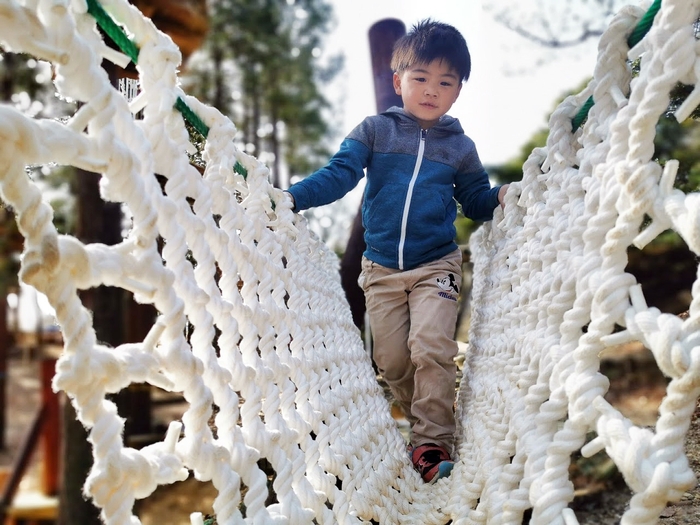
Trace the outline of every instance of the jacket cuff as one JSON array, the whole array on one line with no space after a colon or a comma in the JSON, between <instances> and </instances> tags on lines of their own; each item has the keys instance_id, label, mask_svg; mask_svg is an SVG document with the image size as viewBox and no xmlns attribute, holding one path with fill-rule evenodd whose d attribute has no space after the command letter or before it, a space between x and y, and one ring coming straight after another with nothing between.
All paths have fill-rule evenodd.
<instances>
[{"instance_id":1,"label":"jacket cuff","mask_svg":"<svg viewBox=\"0 0 700 525\"><path fill-rule=\"evenodd\" d=\"M287 190L293 200L294 206L293 211L297 212L305 209L309 206L307 205L308 199L308 193L306 189L300 186L294 185Z\"/></svg>"},{"instance_id":2,"label":"jacket cuff","mask_svg":"<svg viewBox=\"0 0 700 525\"><path fill-rule=\"evenodd\" d=\"M292 211L296 211L296 200L294 196L291 192L287 190L283 190L284 193L288 195L292 203Z\"/></svg>"}]
</instances>

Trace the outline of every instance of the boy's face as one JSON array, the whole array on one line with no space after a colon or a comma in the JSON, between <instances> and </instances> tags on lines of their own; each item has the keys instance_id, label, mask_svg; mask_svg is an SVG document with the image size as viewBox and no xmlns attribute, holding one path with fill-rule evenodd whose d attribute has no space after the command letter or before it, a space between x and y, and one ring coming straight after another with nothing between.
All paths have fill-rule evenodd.
<instances>
[{"instance_id":1,"label":"boy's face","mask_svg":"<svg viewBox=\"0 0 700 525\"><path fill-rule=\"evenodd\" d=\"M428 64L418 64L400 73L394 73L393 82L396 93L402 97L404 110L417 119L423 129L427 129L435 125L441 116L447 113L459 95L462 85L457 73L443 60L436 60Z\"/></svg>"}]
</instances>

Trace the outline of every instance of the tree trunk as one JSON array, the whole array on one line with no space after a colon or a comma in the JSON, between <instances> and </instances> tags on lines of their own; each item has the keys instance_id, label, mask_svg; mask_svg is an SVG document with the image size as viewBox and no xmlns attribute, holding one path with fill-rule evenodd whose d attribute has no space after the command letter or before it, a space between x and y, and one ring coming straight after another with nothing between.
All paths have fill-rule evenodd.
<instances>
[{"instance_id":1,"label":"tree trunk","mask_svg":"<svg viewBox=\"0 0 700 525\"><path fill-rule=\"evenodd\" d=\"M87 439L87 431L76 418L75 410L70 402L65 402L62 417L62 449L63 465L59 495L60 507L58 525L101 525L99 509L83 497L82 489L92 464L92 448ZM99 193L99 175L77 169L73 190L76 197L76 237L85 244L98 242L107 245L113 245L121 242L121 207L119 203L108 203L102 200ZM102 286L81 292L81 299L84 305L93 315L93 325L99 342L114 346L123 343L123 317L122 313L123 291L118 288ZM104 66L116 86L115 66L105 62Z\"/></svg>"},{"instance_id":2,"label":"tree trunk","mask_svg":"<svg viewBox=\"0 0 700 525\"><path fill-rule=\"evenodd\" d=\"M250 124L250 136L249 140L254 146L254 155L259 158L261 150L260 138L257 131L260 129L261 113L261 100L259 84L259 74L256 70L254 74L254 80L253 80L250 93L252 97L253 107L252 120ZM259 65L255 64L255 69L257 69Z\"/></svg>"},{"instance_id":3,"label":"tree trunk","mask_svg":"<svg viewBox=\"0 0 700 525\"><path fill-rule=\"evenodd\" d=\"M12 73L15 69L16 65L16 57L14 53L5 53L2 55L5 63L5 68L7 73L0 78L0 95L2 101L9 102L14 92L15 84Z\"/></svg>"},{"instance_id":4,"label":"tree trunk","mask_svg":"<svg viewBox=\"0 0 700 525\"><path fill-rule=\"evenodd\" d=\"M272 132L270 138L270 145L273 156L273 165L271 171L271 184L276 187L281 188L281 182L280 170L281 166L280 143L277 125L279 109L277 103L273 101L271 107Z\"/></svg>"},{"instance_id":5,"label":"tree trunk","mask_svg":"<svg viewBox=\"0 0 700 525\"><path fill-rule=\"evenodd\" d=\"M0 449L4 450L6 445L6 389L8 365L7 361L11 344L11 338L8 330L6 321L7 313L7 290L0 279ZM3 254L3 256L9 256L9 254Z\"/></svg>"},{"instance_id":6,"label":"tree trunk","mask_svg":"<svg viewBox=\"0 0 700 525\"><path fill-rule=\"evenodd\" d=\"M92 464L92 450L85 427L76 419L76 413L71 403L65 402L62 417L62 455L63 459L62 480L60 486L60 504L59 525L68 525L79 524L83 525L100 524L99 509L83 497L82 489ZM84 243L101 242L110 246L121 240L121 212L119 204L103 202L99 194L99 177L93 173L77 170L76 179L77 211L78 216L76 236ZM83 305L93 313L93 324L99 341L111 345L119 345L122 339L121 290L103 286L80 293Z\"/></svg>"},{"instance_id":7,"label":"tree trunk","mask_svg":"<svg viewBox=\"0 0 700 525\"><path fill-rule=\"evenodd\" d=\"M213 106L215 107L224 114L227 114L229 110L228 100L226 100L226 95L228 92L223 72L223 51L219 44L215 44L212 49L213 74L214 92Z\"/></svg>"}]
</instances>

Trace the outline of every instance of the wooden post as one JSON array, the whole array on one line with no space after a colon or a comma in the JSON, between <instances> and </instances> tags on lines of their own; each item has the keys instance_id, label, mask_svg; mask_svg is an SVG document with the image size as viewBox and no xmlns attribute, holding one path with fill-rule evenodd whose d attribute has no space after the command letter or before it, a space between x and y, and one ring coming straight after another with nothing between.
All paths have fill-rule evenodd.
<instances>
[{"instance_id":1,"label":"wooden post","mask_svg":"<svg viewBox=\"0 0 700 525\"><path fill-rule=\"evenodd\" d=\"M390 66L393 48L397 40L406 33L405 26L401 20L390 18L378 21L369 28L369 38L377 113L380 113L393 106L403 107L401 96L396 94L393 85L393 73Z\"/></svg>"},{"instance_id":2,"label":"wooden post","mask_svg":"<svg viewBox=\"0 0 700 525\"><path fill-rule=\"evenodd\" d=\"M7 309L7 290L0 281L0 449L4 450L6 445L6 395L8 367L8 357L11 341L9 331L6 323Z\"/></svg>"},{"instance_id":3,"label":"wooden post","mask_svg":"<svg viewBox=\"0 0 700 525\"><path fill-rule=\"evenodd\" d=\"M390 66L392 52L395 41L405 34L405 27L402 21L395 19L384 19L377 22L370 27L369 36L377 113L381 113L392 106L402 106L402 98L395 93L393 86L393 73ZM361 258L366 247L364 240L364 229L362 225L361 206L354 220L344 255L340 264L341 283L350 306L354 324L359 327L363 326L366 309L364 299L364 293L357 283L361 268Z\"/></svg>"},{"instance_id":4,"label":"wooden post","mask_svg":"<svg viewBox=\"0 0 700 525\"><path fill-rule=\"evenodd\" d=\"M44 418L43 425L43 481L42 486L44 494L52 496L58 494L59 480L59 462L61 445L60 434L60 418L59 395L53 392L51 385L52 379L55 372L56 359L55 352L49 352L47 345L42 345L41 376L41 394Z\"/></svg>"},{"instance_id":5,"label":"wooden post","mask_svg":"<svg viewBox=\"0 0 700 525\"><path fill-rule=\"evenodd\" d=\"M127 417L125 424L125 439L140 435L150 435L152 431L152 407L151 390L149 384L134 384L120 392L118 405L122 414ZM131 294L127 294L125 301L124 319L125 327L125 343L143 341L155 321L157 314L156 309L151 304L140 304L136 302Z\"/></svg>"}]
</instances>

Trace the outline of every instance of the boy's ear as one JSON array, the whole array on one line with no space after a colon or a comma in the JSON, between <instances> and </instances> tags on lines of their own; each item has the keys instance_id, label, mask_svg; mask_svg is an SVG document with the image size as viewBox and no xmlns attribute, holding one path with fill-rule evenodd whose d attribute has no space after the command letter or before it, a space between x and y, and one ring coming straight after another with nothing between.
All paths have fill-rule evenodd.
<instances>
[{"instance_id":1,"label":"boy's ear","mask_svg":"<svg viewBox=\"0 0 700 525\"><path fill-rule=\"evenodd\" d=\"M395 72L393 74L393 84L395 91L396 95L401 95L401 78L399 74Z\"/></svg>"}]
</instances>

